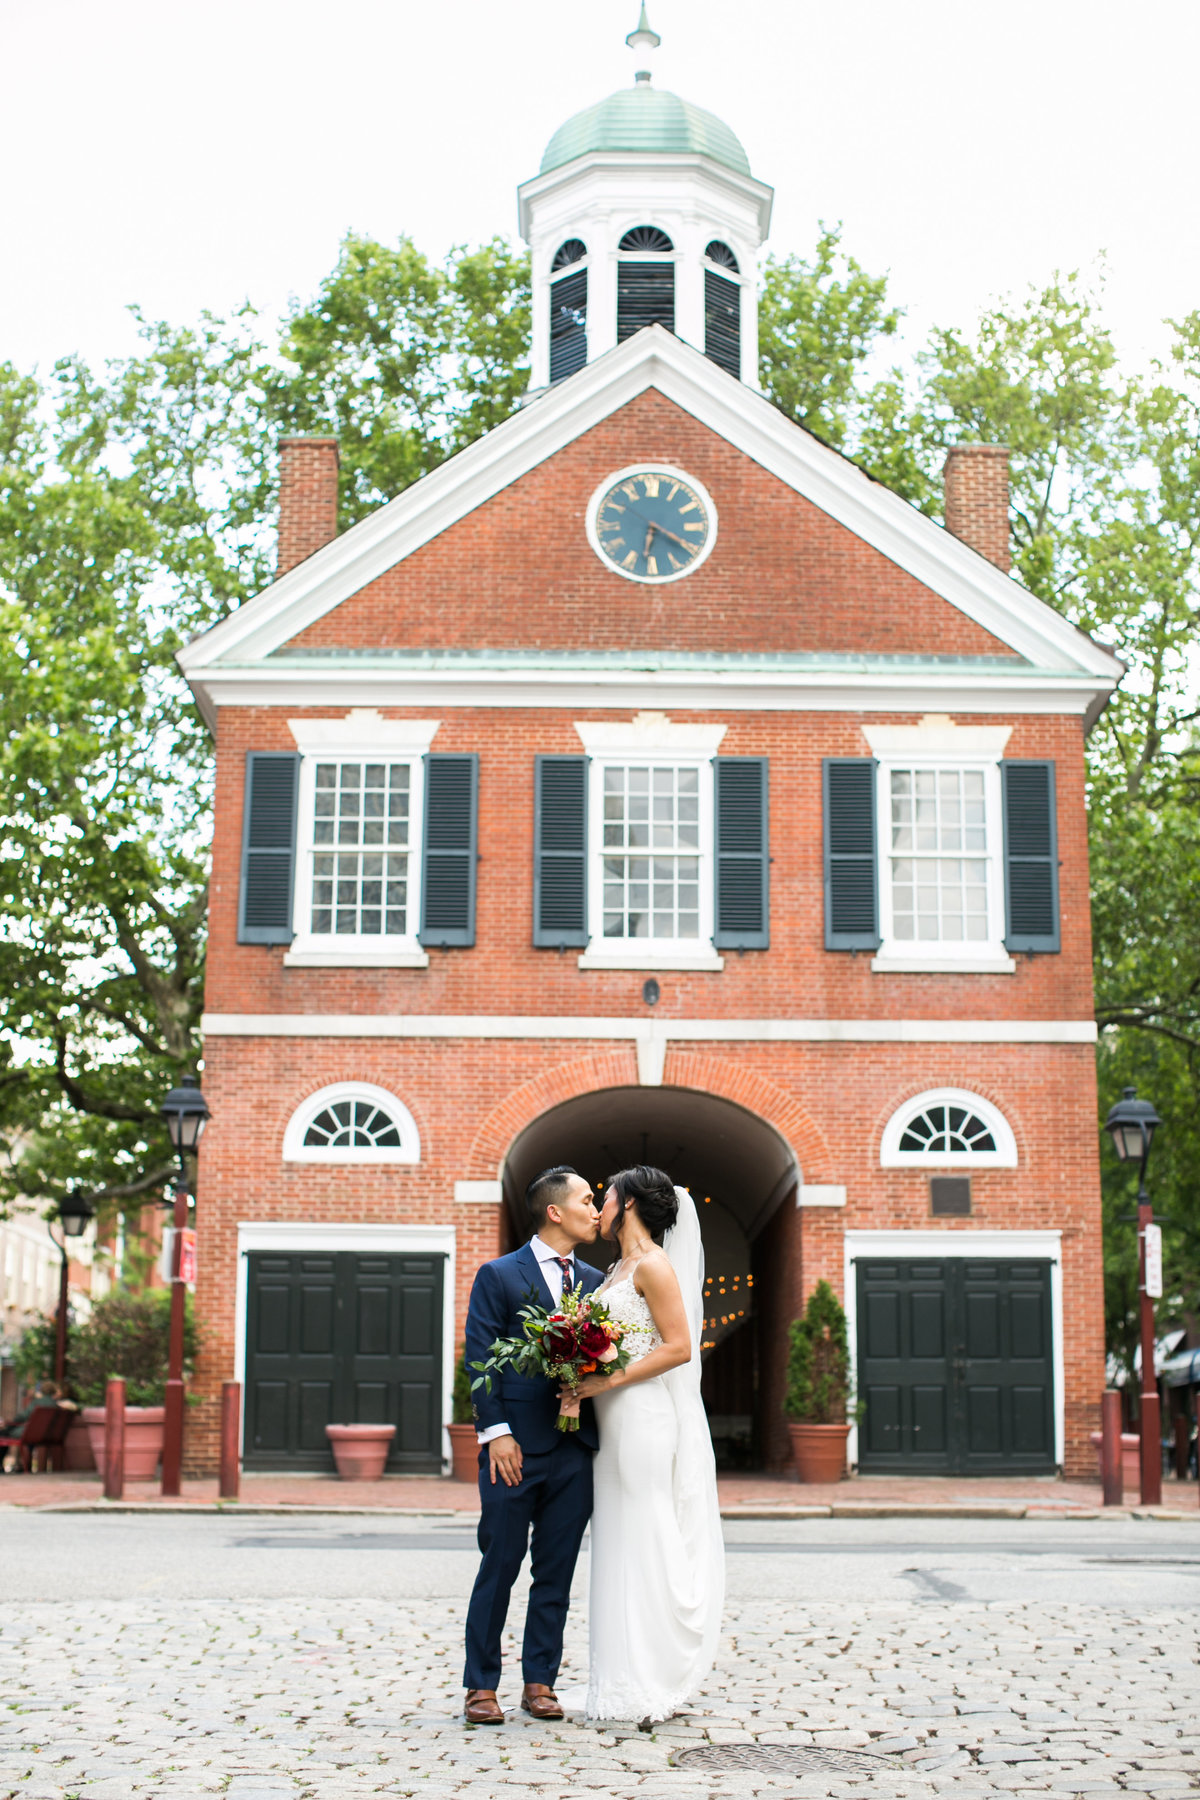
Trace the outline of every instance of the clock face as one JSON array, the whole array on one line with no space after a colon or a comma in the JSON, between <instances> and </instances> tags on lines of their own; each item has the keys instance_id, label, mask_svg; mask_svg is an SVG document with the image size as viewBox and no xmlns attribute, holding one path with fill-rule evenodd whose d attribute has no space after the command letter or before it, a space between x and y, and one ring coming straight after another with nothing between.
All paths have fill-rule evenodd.
<instances>
[{"instance_id":1,"label":"clock face","mask_svg":"<svg viewBox=\"0 0 1200 1800\"><path fill-rule=\"evenodd\" d=\"M715 508L705 490L693 478L664 465L647 465L625 470L610 478L594 496L588 514L589 538L600 557L617 573L637 582L659 583L680 579L703 562L713 546L716 524Z\"/></svg>"}]
</instances>

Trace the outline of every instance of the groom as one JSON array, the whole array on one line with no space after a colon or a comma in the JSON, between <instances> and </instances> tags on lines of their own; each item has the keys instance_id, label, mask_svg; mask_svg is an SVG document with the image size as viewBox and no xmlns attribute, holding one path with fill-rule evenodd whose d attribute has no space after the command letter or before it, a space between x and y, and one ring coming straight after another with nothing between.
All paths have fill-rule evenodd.
<instances>
[{"instance_id":1,"label":"groom","mask_svg":"<svg viewBox=\"0 0 1200 1800\"><path fill-rule=\"evenodd\" d=\"M467 1613L464 1717L470 1724L502 1724L505 1718L496 1696L501 1670L501 1640L511 1589L531 1542L531 1577L522 1653L523 1679L522 1709L539 1719L562 1719L563 1712L554 1694L574 1567L592 1506L592 1456L598 1445L594 1408L584 1401L578 1433L560 1433L556 1428L559 1405L554 1381L504 1372L474 1390L474 1410L479 1440L481 1515L477 1538L482 1559ZM567 1166L544 1170L529 1185L525 1198L535 1236L523 1249L480 1266L471 1293L465 1329L467 1367L487 1360L494 1339L521 1334L520 1310L532 1303L559 1305L564 1291L581 1284L586 1292L602 1284L602 1273L576 1258L576 1247L596 1241L599 1221L588 1182Z\"/></svg>"}]
</instances>

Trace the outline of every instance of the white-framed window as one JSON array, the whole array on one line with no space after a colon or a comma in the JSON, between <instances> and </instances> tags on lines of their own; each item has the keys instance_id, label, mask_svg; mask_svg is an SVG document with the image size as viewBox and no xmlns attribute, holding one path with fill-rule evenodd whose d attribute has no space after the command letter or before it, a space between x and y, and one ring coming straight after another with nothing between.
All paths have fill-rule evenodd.
<instances>
[{"instance_id":1,"label":"white-framed window","mask_svg":"<svg viewBox=\"0 0 1200 1800\"><path fill-rule=\"evenodd\" d=\"M332 1084L307 1097L290 1118L284 1134L282 1158L289 1162L347 1162L416 1164L420 1159L420 1139L414 1119L403 1103L386 1089L359 1081Z\"/></svg>"},{"instance_id":2,"label":"white-framed window","mask_svg":"<svg viewBox=\"0 0 1200 1800\"><path fill-rule=\"evenodd\" d=\"M375 711L356 710L337 720L294 719L289 722L301 753L294 911L294 939L284 959L287 966L425 966L429 958L419 945L424 758L438 725L433 721L385 720Z\"/></svg>"},{"instance_id":3,"label":"white-framed window","mask_svg":"<svg viewBox=\"0 0 1200 1800\"><path fill-rule=\"evenodd\" d=\"M872 968L899 971L1013 972L1015 965L1004 946L1005 918L1000 760L1009 729L959 727L948 723L910 727L865 727L865 733L878 760L877 813L881 945Z\"/></svg>"},{"instance_id":4,"label":"white-framed window","mask_svg":"<svg viewBox=\"0 0 1200 1800\"><path fill-rule=\"evenodd\" d=\"M724 963L713 947L714 844L713 763L725 726L677 725L658 714L640 714L628 724L581 722L575 726L589 755L588 838L588 910L590 941L578 963L584 968L722 968Z\"/></svg>"},{"instance_id":5,"label":"white-framed window","mask_svg":"<svg viewBox=\"0 0 1200 1800\"><path fill-rule=\"evenodd\" d=\"M945 1168L1017 1167L1017 1145L1011 1126L997 1107L983 1097L966 1090L939 1088L912 1097L896 1110L886 1124L881 1140L880 1162L883 1167Z\"/></svg>"}]
</instances>

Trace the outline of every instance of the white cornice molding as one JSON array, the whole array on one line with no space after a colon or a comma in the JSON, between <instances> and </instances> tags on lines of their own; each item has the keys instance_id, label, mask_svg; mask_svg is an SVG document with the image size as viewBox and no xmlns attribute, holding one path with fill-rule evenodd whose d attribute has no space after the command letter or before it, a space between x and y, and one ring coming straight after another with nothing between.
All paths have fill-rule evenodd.
<instances>
[{"instance_id":1,"label":"white cornice molding","mask_svg":"<svg viewBox=\"0 0 1200 1800\"><path fill-rule=\"evenodd\" d=\"M562 448L652 387L1038 667L1091 677L1093 696L1108 693L1122 675L1124 665L974 551L791 421L754 390L722 371L700 352L656 326L643 331L551 389L309 558L179 653L179 665L198 690L225 660L242 663L269 655L349 597Z\"/></svg>"},{"instance_id":2,"label":"white cornice molding","mask_svg":"<svg viewBox=\"0 0 1200 1800\"><path fill-rule=\"evenodd\" d=\"M1097 709L1097 695L1112 687L1083 672L1049 673L1016 664L1012 671L958 666L942 670L721 670L576 668L388 669L379 665L356 667L332 658L220 666L190 679L210 724L221 707L300 707L561 708L573 711L663 709L750 711L879 711L1079 715L1083 719Z\"/></svg>"},{"instance_id":3,"label":"white cornice molding","mask_svg":"<svg viewBox=\"0 0 1200 1800\"><path fill-rule=\"evenodd\" d=\"M206 1037L358 1038L601 1041L738 1042L1095 1044L1097 1023L1090 1019L1035 1021L1019 1019L713 1019L494 1015L254 1013L236 1014L206 1013L200 1025Z\"/></svg>"},{"instance_id":4,"label":"white cornice molding","mask_svg":"<svg viewBox=\"0 0 1200 1800\"><path fill-rule=\"evenodd\" d=\"M591 151L525 181L517 188L520 235L528 242L531 234L533 205L545 197L562 189L564 206L570 211L580 188L631 172L636 178L649 169L660 181L666 171L676 171L702 177L714 190L727 192L739 209L750 212L756 220L761 242L768 236L775 189L750 174L736 171L699 152L675 152Z\"/></svg>"}]
</instances>

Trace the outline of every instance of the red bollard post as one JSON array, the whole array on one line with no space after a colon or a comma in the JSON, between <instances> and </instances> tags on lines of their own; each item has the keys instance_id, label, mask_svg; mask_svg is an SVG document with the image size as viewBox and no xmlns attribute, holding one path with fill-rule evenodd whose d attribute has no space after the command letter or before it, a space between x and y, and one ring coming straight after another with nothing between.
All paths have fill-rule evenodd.
<instances>
[{"instance_id":1,"label":"red bollard post","mask_svg":"<svg viewBox=\"0 0 1200 1800\"><path fill-rule=\"evenodd\" d=\"M225 1381L222 1385L219 1491L220 1499L238 1499L240 1486L239 1460L241 1414L241 1384L236 1381Z\"/></svg>"},{"instance_id":2,"label":"red bollard post","mask_svg":"<svg viewBox=\"0 0 1200 1800\"><path fill-rule=\"evenodd\" d=\"M1101 1442L1101 1475L1104 1507L1123 1505L1123 1462L1121 1396L1116 1390L1106 1390L1102 1397Z\"/></svg>"},{"instance_id":3,"label":"red bollard post","mask_svg":"<svg viewBox=\"0 0 1200 1800\"><path fill-rule=\"evenodd\" d=\"M109 1380L106 1387L104 1444L105 1450L104 1495L107 1500L121 1500L123 1496L125 1432L125 1380L115 1376Z\"/></svg>"}]
</instances>

